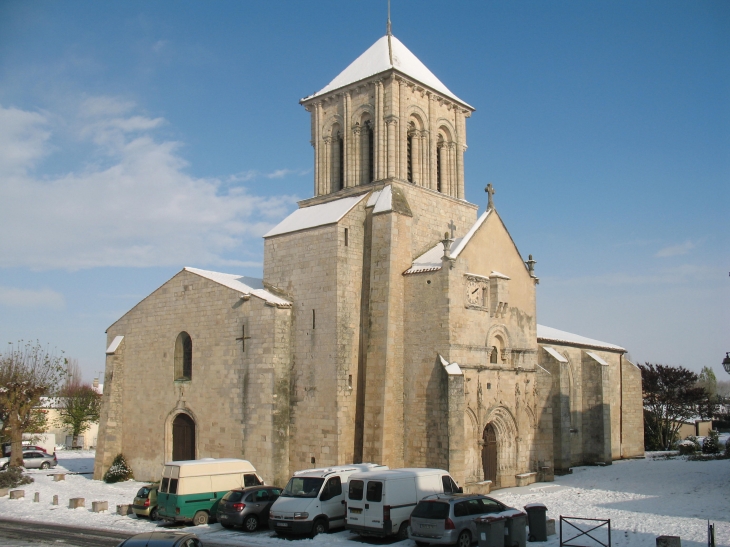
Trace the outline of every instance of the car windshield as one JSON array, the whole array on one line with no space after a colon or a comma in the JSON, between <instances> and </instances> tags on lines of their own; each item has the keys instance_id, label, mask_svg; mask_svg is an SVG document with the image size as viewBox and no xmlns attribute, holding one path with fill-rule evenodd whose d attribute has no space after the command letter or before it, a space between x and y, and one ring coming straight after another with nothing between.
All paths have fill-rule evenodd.
<instances>
[{"instance_id":1,"label":"car windshield","mask_svg":"<svg viewBox=\"0 0 730 547\"><path fill-rule=\"evenodd\" d=\"M324 478L312 477L292 477L281 495L283 497L296 497L315 498L318 494L321 487L324 482Z\"/></svg>"},{"instance_id":2,"label":"car windshield","mask_svg":"<svg viewBox=\"0 0 730 547\"><path fill-rule=\"evenodd\" d=\"M411 516L414 517L428 519L446 519L449 515L449 504L447 503L431 501L420 501L414 510Z\"/></svg>"},{"instance_id":3,"label":"car windshield","mask_svg":"<svg viewBox=\"0 0 730 547\"><path fill-rule=\"evenodd\" d=\"M226 494L224 496L221 500L231 502L233 503L241 501L243 497L244 493L241 491L233 490L235 491L230 491Z\"/></svg>"},{"instance_id":4,"label":"car windshield","mask_svg":"<svg viewBox=\"0 0 730 547\"><path fill-rule=\"evenodd\" d=\"M150 490L148 487L142 487L137 493L137 497L142 498L147 498L149 494Z\"/></svg>"}]
</instances>

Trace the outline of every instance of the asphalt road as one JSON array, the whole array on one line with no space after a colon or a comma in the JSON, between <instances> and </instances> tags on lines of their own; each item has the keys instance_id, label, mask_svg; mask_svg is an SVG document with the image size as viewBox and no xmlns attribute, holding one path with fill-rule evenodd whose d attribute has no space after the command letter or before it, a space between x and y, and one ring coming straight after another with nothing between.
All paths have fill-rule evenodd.
<instances>
[{"instance_id":1,"label":"asphalt road","mask_svg":"<svg viewBox=\"0 0 730 547\"><path fill-rule=\"evenodd\" d=\"M86 529L56 525L0 519L0 547L29 547L53 545L57 547L61 544L65 547L114 547L123 540L130 536L130 534L102 530Z\"/></svg>"}]
</instances>

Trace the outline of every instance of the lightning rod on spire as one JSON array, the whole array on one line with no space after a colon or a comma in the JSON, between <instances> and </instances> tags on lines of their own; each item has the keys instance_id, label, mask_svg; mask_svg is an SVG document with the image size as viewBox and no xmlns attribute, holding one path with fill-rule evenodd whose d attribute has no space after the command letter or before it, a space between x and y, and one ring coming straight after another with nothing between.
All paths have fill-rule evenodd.
<instances>
[{"instance_id":1,"label":"lightning rod on spire","mask_svg":"<svg viewBox=\"0 0 730 547\"><path fill-rule=\"evenodd\" d=\"M390 36L392 35L391 29L390 8L390 0L388 0L387 5L388 9L386 31L387 35Z\"/></svg>"}]
</instances>

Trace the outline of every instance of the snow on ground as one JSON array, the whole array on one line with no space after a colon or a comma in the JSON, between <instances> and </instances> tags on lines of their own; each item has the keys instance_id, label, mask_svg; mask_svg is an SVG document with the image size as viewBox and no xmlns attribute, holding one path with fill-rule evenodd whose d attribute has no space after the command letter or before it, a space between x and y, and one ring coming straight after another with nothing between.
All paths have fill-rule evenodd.
<instances>
[{"instance_id":1,"label":"snow on ground","mask_svg":"<svg viewBox=\"0 0 730 547\"><path fill-rule=\"evenodd\" d=\"M559 546L559 517L564 516L611 519L612 547L637 546L654 547L656 535L679 535L684 547L699 547L707 545L707 521L714 522L716 530L716 545L730 546L730 460L691 462L670 453L647 453L647 459L618 461L607 467L576 467L572 474L556 478L553 483L537 483L524 487L496 490L492 496L513 507L522 508L528 503L539 502L547 505L549 518L555 518L558 535L550 536L548 542L531 545ZM158 524L131 516L119 516L114 513L117 504L131 503L136 492L143 483L132 481L110 485L92 480L90 474L67 475L64 482L53 482L50 475L63 469L78 473L90 473L93 469L93 451L63 451L58 453L59 467L48 471L28 471L37 481L24 487L27 496L22 500L0 499L0 515L6 518L116 530L133 533L154 529ZM345 531L292 542L274 537L267 529L251 534L236 530L225 530L218 524L194 527L202 541L216 544L289 547L301 541L303 545L354 546L360 541L358 537ZM89 511L93 500L109 501L110 512L98 514ZM70 497L85 497L87 508L67 509ZM369 544L391 544L400 547L413 547L415 543L409 540L397 543L365 540ZM54 494L59 495L59 506L50 505ZM40 504L32 502L35 491L40 493Z\"/></svg>"}]
</instances>

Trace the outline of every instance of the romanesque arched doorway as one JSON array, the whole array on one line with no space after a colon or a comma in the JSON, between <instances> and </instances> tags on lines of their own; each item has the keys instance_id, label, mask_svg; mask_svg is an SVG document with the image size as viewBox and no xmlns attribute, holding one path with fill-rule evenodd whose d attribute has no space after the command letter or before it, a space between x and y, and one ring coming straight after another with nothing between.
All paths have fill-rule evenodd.
<instances>
[{"instance_id":1,"label":"romanesque arched doorway","mask_svg":"<svg viewBox=\"0 0 730 547\"><path fill-rule=\"evenodd\" d=\"M497 444L496 433L493 425L490 423L485 428L483 434L482 457L482 463L484 475L484 480L488 480L492 481L493 485L496 485L497 473Z\"/></svg>"},{"instance_id":2,"label":"romanesque arched doorway","mask_svg":"<svg viewBox=\"0 0 730 547\"><path fill-rule=\"evenodd\" d=\"M172 455L174 461L187 460L192 460L196 459L195 450L195 423L191 417L184 413L180 413L175 418L172 425L172 441L173 446Z\"/></svg>"}]
</instances>

